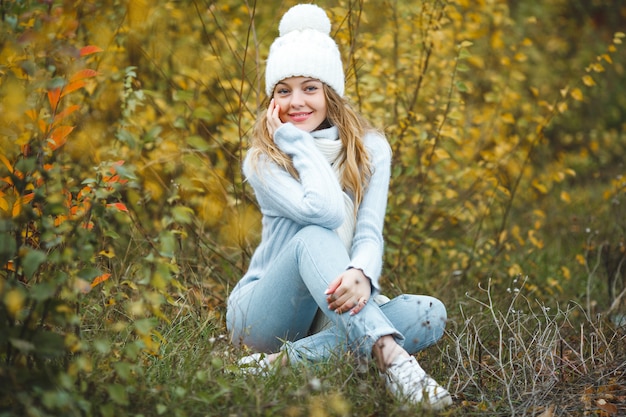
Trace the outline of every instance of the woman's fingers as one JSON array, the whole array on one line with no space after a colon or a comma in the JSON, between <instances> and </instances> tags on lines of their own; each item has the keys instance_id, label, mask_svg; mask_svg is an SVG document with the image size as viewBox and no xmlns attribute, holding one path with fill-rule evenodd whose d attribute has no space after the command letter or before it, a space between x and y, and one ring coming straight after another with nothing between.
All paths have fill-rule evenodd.
<instances>
[{"instance_id":1,"label":"woman's fingers","mask_svg":"<svg viewBox=\"0 0 626 417\"><path fill-rule=\"evenodd\" d=\"M350 311L351 316L360 312L364 308L367 302L367 298L363 296L359 298L359 297L349 292L345 292L344 294L340 296L337 294L332 294L327 297L327 301L329 304L329 309L341 314Z\"/></svg>"},{"instance_id":2,"label":"woman's fingers","mask_svg":"<svg viewBox=\"0 0 626 417\"><path fill-rule=\"evenodd\" d=\"M334 294L335 292L341 284L342 282L342 277L341 275L339 276L329 283L328 287L325 292L325 294Z\"/></svg>"},{"instance_id":3,"label":"woman's fingers","mask_svg":"<svg viewBox=\"0 0 626 417\"><path fill-rule=\"evenodd\" d=\"M358 302L355 307L350 310L350 315L354 315L357 314L364 308L368 301L367 298L363 297L358 301Z\"/></svg>"},{"instance_id":4,"label":"woman's fingers","mask_svg":"<svg viewBox=\"0 0 626 417\"><path fill-rule=\"evenodd\" d=\"M336 312L341 312L341 308L348 298L345 294L345 291L336 290L327 295L328 308Z\"/></svg>"},{"instance_id":5,"label":"woman's fingers","mask_svg":"<svg viewBox=\"0 0 626 417\"><path fill-rule=\"evenodd\" d=\"M369 285L369 280L363 276L362 271L351 269L339 275L339 276L329 283L328 287L325 292L327 296L326 300L328 304L329 309L341 314L350 311L351 315L357 314L364 308L371 293L371 289Z\"/></svg>"},{"instance_id":6,"label":"woman's fingers","mask_svg":"<svg viewBox=\"0 0 626 417\"><path fill-rule=\"evenodd\" d=\"M279 113L280 107L275 103L274 99L272 99L268 108L267 113L267 127L270 135L273 135L276 130L282 125L282 121L280 120Z\"/></svg>"}]
</instances>

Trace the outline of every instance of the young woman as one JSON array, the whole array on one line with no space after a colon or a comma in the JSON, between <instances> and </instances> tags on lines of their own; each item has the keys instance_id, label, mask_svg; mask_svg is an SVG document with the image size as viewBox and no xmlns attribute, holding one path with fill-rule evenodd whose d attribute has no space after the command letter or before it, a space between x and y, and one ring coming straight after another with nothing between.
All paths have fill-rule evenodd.
<instances>
[{"instance_id":1,"label":"young woman","mask_svg":"<svg viewBox=\"0 0 626 417\"><path fill-rule=\"evenodd\" d=\"M279 364L323 361L338 353L348 352L362 359L374 359L391 392L404 399L437 410L452 403L450 394L425 373L412 355L436 342L442 336L446 320L446 309L439 300L427 296L403 295L391 300L380 297L379 277L381 273L383 252L383 228L390 173L391 151L386 139L353 110L344 98L344 75L339 50L330 36L330 22L325 12L316 5L304 4L290 8L279 24L280 35L271 46L266 69L266 91L271 101L255 127L243 169L247 180L253 188L263 216L262 239L251 260L248 270L229 296L226 320L234 344L247 346L259 352L239 361L249 372L264 373ZM316 328L321 310L328 324L322 331Z\"/></svg>"}]
</instances>

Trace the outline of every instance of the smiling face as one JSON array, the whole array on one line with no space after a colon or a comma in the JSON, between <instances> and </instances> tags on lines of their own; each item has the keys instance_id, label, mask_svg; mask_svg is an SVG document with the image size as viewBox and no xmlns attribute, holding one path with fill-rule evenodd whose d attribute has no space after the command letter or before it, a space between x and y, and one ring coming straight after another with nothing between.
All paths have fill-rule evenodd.
<instances>
[{"instance_id":1,"label":"smiling face","mask_svg":"<svg viewBox=\"0 0 626 417\"><path fill-rule=\"evenodd\" d=\"M275 102L280 108L279 116L282 122L286 123L290 122L300 129L309 132L313 131L323 123L327 116L327 105L322 82L316 79L305 77L291 77L281 81L275 86L273 96Z\"/></svg>"}]
</instances>

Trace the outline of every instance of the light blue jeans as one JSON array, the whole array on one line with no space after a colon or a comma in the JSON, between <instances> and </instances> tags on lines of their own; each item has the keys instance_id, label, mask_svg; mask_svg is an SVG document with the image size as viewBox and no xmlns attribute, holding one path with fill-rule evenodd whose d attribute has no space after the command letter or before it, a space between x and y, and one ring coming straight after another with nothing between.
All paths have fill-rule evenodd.
<instances>
[{"instance_id":1,"label":"light blue jeans","mask_svg":"<svg viewBox=\"0 0 626 417\"><path fill-rule=\"evenodd\" d=\"M331 355L348 351L369 361L374 343L382 336L391 335L408 353L413 354L437 342L443 334L447 318L446 310L442 302L433 297L416 295L401 295L382 305L370 301L357 315L339 314L328 309L325 292L329 283L341 273L349 262L348 254L340 240L333 231L317 226L307 226L300 230L269 267L264 277L234 290L229 297L226 320L233 343L246 345L256 351L270 353L285 349L292 363L305 361L316 362L329 359ZM318 333L310 335L309 331L319 307L334 324Z\"/></svg>"}]
</instances>

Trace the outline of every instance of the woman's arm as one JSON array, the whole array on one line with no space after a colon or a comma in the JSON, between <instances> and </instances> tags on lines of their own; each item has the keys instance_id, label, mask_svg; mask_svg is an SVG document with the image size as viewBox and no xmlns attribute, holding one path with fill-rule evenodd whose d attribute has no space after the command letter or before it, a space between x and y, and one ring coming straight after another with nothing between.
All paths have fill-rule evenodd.
<instances>
[{"instance_id":1,"label":"woman's arm","mask_svg":"<svg viewBox=\"0 0 626 417\"><path fill-rule=\"evenodd\" d=\"M380 273L382 268L383 242L383 230L387 199L390 174L391 150L384 137L372 134L367 136L366 145L372 159L372 175L357 214L357 221L353 240L351 261L346 270L330 282L326 291L328 308L338 313L344 313L349 311L351 315L358 314L365 306L372 295L380 291L379 284Z\"/></svg>"},{"instance_id":2,"label":"woman's arm","mask_svg":"<svg viewBox=\"0 0 626 417\"><path fill-rule=\"evenodd\" d=\"M366 136L365 144L370 154L373 171L362 201L359 207L353 241L351 261L348 267L361 270L370 280L375 293L379 291L379 279L382 268L384 243L383 236L383 230L387 204L389 184L391 172L391 149L387 141L381 134L371 133Z\"/></svg>"},{"instance_id":3,"label":"woman's arm","mask_svg":"<svg viewBox=\"0 0 626 417\"><path fill-rule=\"evenodd\" d=\"M248 158L244 161L243 171L248 181L252 185L263 215L288 218L299 224L306 225L313 224L332 229L339 227L344 220L344 205L341 188L335 174L330 165L316 147L310 134L297 128L291 124L284 124L274 132L274 141L280 149L292 158L294 166L301 179L297 180L287 172L265 157L261 156L254 170Z\"/></svg>"}]
</instances>

